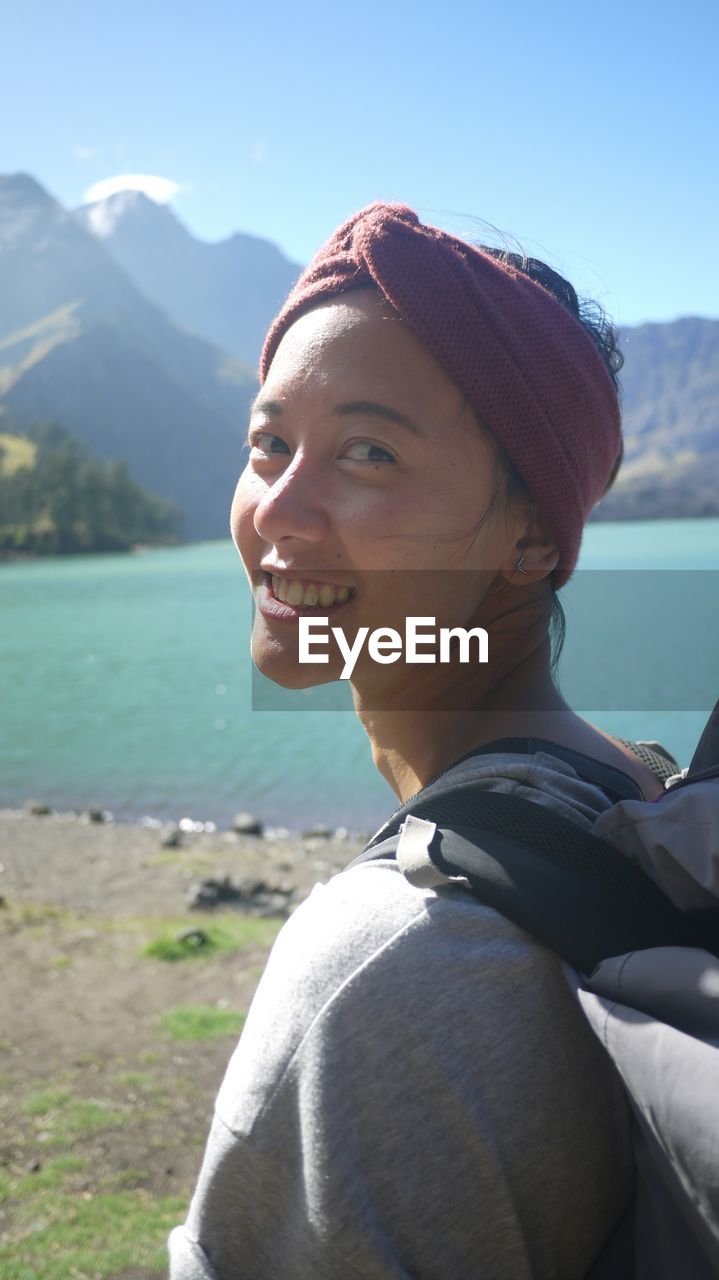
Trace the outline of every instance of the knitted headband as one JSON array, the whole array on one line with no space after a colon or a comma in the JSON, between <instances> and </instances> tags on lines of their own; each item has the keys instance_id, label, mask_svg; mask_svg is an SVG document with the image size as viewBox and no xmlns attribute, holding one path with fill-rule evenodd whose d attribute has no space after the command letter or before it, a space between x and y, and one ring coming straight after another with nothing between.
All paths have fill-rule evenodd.
<instances>
[{"instance_id":1,"label":"knitted headband","mask_svg":"<svg viewBox=\"0 0 719 1280\"><path fill-rule=\"evenodd\" d=\"M581 325L549 291L516 269L430 225L422 225L414 212L405 205L374 203L354 216L334 233L299 278L267 335L260 362L260 381L264 382L280 339L301 313L324 301L362 287L374 286L422 341L473 406L478 417L507 452L558 543L560 558L554 577L556 587L564 584L576 565L585 520L603 493L619 453L621 438L618 396L609 373L593 341Z\"/></svg>"}]
</instances>

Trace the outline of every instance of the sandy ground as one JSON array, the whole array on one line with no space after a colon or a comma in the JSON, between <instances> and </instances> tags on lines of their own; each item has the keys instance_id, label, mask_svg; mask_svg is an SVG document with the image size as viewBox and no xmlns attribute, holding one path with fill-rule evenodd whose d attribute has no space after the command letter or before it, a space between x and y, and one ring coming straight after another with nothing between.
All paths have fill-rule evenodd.
<instances>
[{"instance_id":1,"label":"sandy ground","mask_svg":"<svg viewBox=\"0 0 719 1280\"><path fill-rule=\"evenodd\" d=\"M79 1156L82 1168L74 1180L78 1194L90 1195L116 1186L144 1187L154 1195L189 1197L198 1170L216 1092L236 1040L236 1032L200 1041L173 1039L160 1019L177 1006L200 1005L245 1013L283 917L256 919L257 898L199 913L188 908L188 893L201 879L227 877L249 889L262 881L291 911L318 881L325 881L355 856L364 841L350 838L267 839L224 832L186 834L178 848L162 848L159 831L132 824L95 824L53 815L38 817L0 812L0 1170L12 1178L38 1171L56 1154ZM239 914L254 922L242 947L170 962L141 954L144 946L160 935L237 919ZM12 1199L0 1212L0 1249L11 1246L17 1226Z\"/></svg>"}]
</instances>

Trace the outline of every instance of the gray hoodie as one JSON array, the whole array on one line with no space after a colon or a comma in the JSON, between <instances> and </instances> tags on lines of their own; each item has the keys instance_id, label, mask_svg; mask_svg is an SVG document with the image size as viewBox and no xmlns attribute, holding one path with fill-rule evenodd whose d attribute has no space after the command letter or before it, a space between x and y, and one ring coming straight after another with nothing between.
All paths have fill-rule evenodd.
<instances>
[{"instance_id":1,"label":"gray hoodie","mask_svg":"<svg viewBox=\"0 0 719 1280\"><path fill-rule=\"evenodd\" d=\"M170 1280L410 1280L581 1280L632 1198L634 1176L627 1105L614 1070L573 997L558 958L492 909L477 903L460 884L423 888L408 881L395 861L376 861L343 872L315 889L279 934L217 1100L214 1121L187 1221L170 1234ZM543 754L486 756L459 764L483 785L535 799L588 828L610 805L601 789L579 779L569 764Z\"/></svg>"}]
</instances>

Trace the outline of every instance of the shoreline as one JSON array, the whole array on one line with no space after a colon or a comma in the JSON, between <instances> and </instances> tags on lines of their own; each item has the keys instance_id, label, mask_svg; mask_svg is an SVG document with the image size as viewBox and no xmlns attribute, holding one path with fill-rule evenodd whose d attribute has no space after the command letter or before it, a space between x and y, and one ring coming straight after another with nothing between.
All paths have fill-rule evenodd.
<instances>
[{"instance_id":1,"label":"shoreline","mask_svg":"<svg viewBox=\"0 0 719 1280\"><path fill-rule=\"evenodd\" d=\"M44 801L28 799L22 806L0 803L0 822L29 820L51 824L89 826L97 830L106 827L147 830L163 839L176 832L179 841L191 836L205 835L223 837L227 835L259 841L285 841L291 844L311 839L356 843L368 841L374 832L365 827L355 829L339 824L335 826L319 822L293 829L282 824L267 823L249 812L239 812L232 821L226 823L197 819L184 815L179 818L144 814L140 817L117 815L112 811L93 806L77 809L56 809Z\"/></svg>"},{"instance_id":2,"label":"shoreline","mask_svg":"<svg viewBox=\"0 0 719 1280\"><path fill-rule=\"evenodd\" d=\"M27 903L83 914L157 916L192 919L195 909L287 918L316 884L343 870L364 848L371 833L353 833L320 827L293 834L282 828L265 828L259 833L215 829L184 829L177 825L148 826L138 822L94 821L85 814L33 814L23 810L0 808L0 908Z\"/></svg>"},{"instance_id":3,"label":"shoreline","mask_svg":"<svg viewBox=\"0 0 719 1280\"><path fill-rule=\"evenodd\" d=\"M29 551L0 548L0 564L74 559L90 556L106 555L111 556L140 554L148 552L176 549L180 550L213 542L230 542L229 538L220 537L208 538L167 542L133 544L126 547L85 547L62 551ZM703 509L694 513L673 510L668 512L650 513L606 512L596 509L590 513L587 523L593 527L612 525L636 525L714 521L719 521L719 505L715 511L709 512Z\"/></svg>"},{"instance_id":4,"label":"shoreline","mask_svg":"<svg viewBox=\"0 0 719 1280\"><path fill-rule=\"evenodd\" d=\"M140 543L119 547L81 547L60 551L48 551L38 550L34 551L12 550L5 548L0 548L0 563L4 562L61 560L76 558L85 556L138 554L148 551L171 549L196 544L188 542L175 541L173 542L161 542L156 544Z\"/></svg>"}]
</instances>

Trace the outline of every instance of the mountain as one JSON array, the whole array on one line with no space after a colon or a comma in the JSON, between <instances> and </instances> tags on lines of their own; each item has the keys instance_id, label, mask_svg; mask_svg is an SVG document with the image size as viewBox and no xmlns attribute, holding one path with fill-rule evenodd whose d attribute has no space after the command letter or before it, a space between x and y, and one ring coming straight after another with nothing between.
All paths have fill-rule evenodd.
<instances>
[{"instance_id":1,"label":"mountain","mask_svg":"<svg viewBox=\"0 0 719 1280\"><path fill-rule=\"evenodd\" d=\"M719 320L690 317L663 324L647 324L620 332L620 344L626 358L622 374L625 459L615 486L600 505L595 518L606 519L719 515Z\"/></svg>"},{"instance_id":2,"label":"mountain","mask_svg":"<svg viewBox=\"0 0 719 1280\"><path fill-rule=\"evenodd\" d=\"M257 365L264 335L302 267L289 261L271 242L239 232L220 242L208 243L194 237L168 206L159 205L139 191L124 191L76 210L77 221L92 233L141 292L163 309L175 324L199 334L255 369Z\"/></svg>"},{"instance_id":3,"label":"mountain","mask_svg":"<svg viewBox=\"0 0 719 1280\"><path fill-rule=\"evenodd\" d=\"M667 324L646 324L619 334L626 361L622 374L626 459L618 480L595 514L598 519L719 514L719 321L690 318ZM139 192L123 192L77 212L146 294L162 305L176 321L255 362L265 331L299 268L287 262L269 243L241 235L212 246L195 239L168 208L159 206ZM255 262L255 276L247 276L247 263Z\"/></svg>"},{"instance_id":4,"label":"mountain","mask_svg":"<svg viewBox=\"0 0 719 1280\"><path fill-rule=\"evenodd\" d=\"M224 336L228 348L250 352L253 366L267 326L298 269L267 242L240 235L213 246L195 239L168 209L135 192L126 192L71 214L30 176L0 177L0 401L22 421L59 421L101 458L127 460L134 480L152 492L176 502L184 512L183 538L227 537L228 512L235 480L244 462L241 453L248 402L256 387L253 371L206 339L207 332ZM646 324L620 333L626 360L622 373L626 459L615 486L594 515L599 519L719 514L719 321L691 317L664 324Z\"/></svg>"},{"instance_id":5,"label":"mountain","mask_svg":"<svg viewBox=\"0 0 719 1280\"><path fill-rule=\"evenodd\" d=\"M138 289L99 240L28 175L0 176L0 399L21 422L51 419L62 423L101 458L127 460L135 480L149 490L177 502L184 514L182 536L191 540L226 536L233 485L242 466L241 451L248 404L257 386L252 371L207 342L178 328Z\"/></svg>"}]
</instances>

